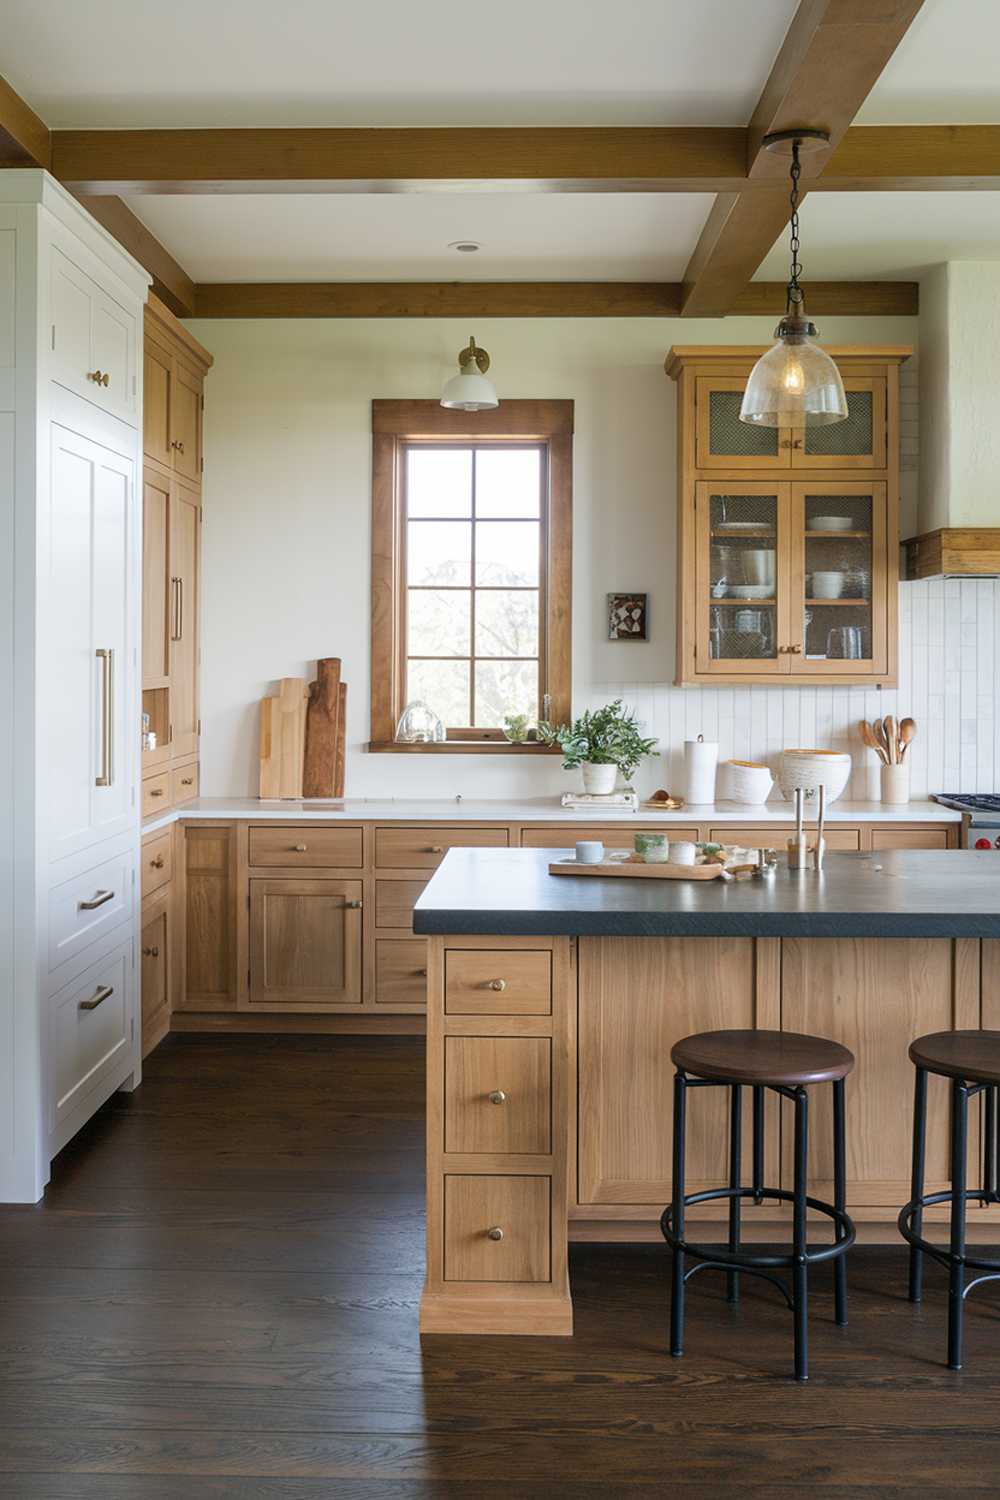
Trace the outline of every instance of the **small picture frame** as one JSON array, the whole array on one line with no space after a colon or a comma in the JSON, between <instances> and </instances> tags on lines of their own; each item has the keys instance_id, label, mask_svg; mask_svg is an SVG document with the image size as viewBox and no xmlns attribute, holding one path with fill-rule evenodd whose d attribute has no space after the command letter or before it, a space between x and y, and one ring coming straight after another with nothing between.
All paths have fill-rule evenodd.
<instances>
[{"instance_id":1,"label":"small picture frame","mask_svg":"<svg viewBox=\"0 0 1000 1500\"><path fill-rule=\"evenodd\" d=\"M646 593L629 592L607 594L609 640L614 641L646 641L648 616Z\"/></svg>"}]
</instances>

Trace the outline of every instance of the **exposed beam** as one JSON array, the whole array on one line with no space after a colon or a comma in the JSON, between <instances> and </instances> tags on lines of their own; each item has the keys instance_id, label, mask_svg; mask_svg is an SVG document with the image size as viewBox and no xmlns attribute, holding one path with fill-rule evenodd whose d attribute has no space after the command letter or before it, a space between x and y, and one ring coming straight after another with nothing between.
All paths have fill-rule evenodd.
<instances>
[{"instance_id":1,"label":"exposed beam","mask_svg":"<svg viewBox=\"0 0 1000 1500\"><path fill-rule=\"evenodd\" d=\"M194 316L209 318L321 318L678 317L682 290L677 283L510 282L476 283L259 283L199 284L195 289ZM916 282L833 282L809 284L810 308L823 315L915 315L918 307ZM737 300L732 312L742 315L779 316L785 305L784 283L752 283Z\"/></svg>"},{"instance_id":2,"label":"exposed beam","mask_svg":"<svg viewBox=\"0 0 1000 1500\"><path fill-rule=\"evenodd\" d=\"M763 149L765 135L799 126L824 129L830 136L830 146L803 155L803 188L820 175L924 0L801 0L750 121L747 143L747 190L722 193L708 219L684 275L683 316L720 316L727 312L767 255L787 219L787 163Z\"/></svg>"},{"instance_id":3,"label":"exposed beam","mask_svg":"<svg viewBox=\"0 0 1000 1500\"><path fill-rule=\"evenodd\" d=\"M813 191L847 191L1000 190L1000 125L941 125L852 127L833 154L819 181L813 184Z\"/></svg>"},{"instance_id":4,"label":"exposed beam","mask_svg":"<svg viewBox=\"0 0 1000 1500\"><path fill-rule=\"evenodd\" d=\"M194 313L196 288L192 280L165 248L120 198L111 196L90 197L78 194L79 201L153 277L153 289L174 314L180 317L190 316Z\"/></svg>"},{"instance_id":5,"label":"exposed beam","mask_svg":"<svg viewBox=\"0 0 1000 1500\"><path fill-rule=\"evenodd\" d=\"M0 76L0 167L34 165L49 168L51 157L51 135L46 125L4 79Z\"/></svg>"}]
</instances>

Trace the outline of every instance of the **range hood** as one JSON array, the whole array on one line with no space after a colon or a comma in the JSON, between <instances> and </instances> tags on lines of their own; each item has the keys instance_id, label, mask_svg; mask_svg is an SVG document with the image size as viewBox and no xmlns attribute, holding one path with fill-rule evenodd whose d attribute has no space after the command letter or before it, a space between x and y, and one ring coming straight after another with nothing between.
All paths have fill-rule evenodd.
<instances>
[{"instance_id":1,"label":"range hood","mask_svg":"<svg viewBox=\"0 0 1000 1500\"><path fill-rule=\"evenodd\" d=\"M943 528L907 539L904 543L905 579L992 577L1000 575L1000 527L972 528Z\"/></svg>"}]
</instances>

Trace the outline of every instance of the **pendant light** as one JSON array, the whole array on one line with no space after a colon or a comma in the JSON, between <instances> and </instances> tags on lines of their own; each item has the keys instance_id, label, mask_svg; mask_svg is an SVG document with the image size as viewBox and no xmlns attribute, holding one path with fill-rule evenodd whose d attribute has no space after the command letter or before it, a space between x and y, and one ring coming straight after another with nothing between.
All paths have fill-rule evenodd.
<instances>
[{"instance_id":1,"label":"pendant light","mask_svg":"<svg viewBox=\"0 0 1000 1500\"><path fill-rule=\"evenodd\" d=\"M774 332L778 342L757 361L748 380L739 416L742 422L771 428L829 425L843 420L849 415L841 375L833 359L813 342L818 330L805 314L805 296L799 281L801 273L798 208L801 149L817 149L830 140L827 132L803 129L776 133L763 138L766 149L791 153L790 276L787 284L786 311Z\"/></svg>"},{"instance_id":2,"label":"pendant light","mask_svg":"<svg viewBox=\"0 0 1000 1500\"><path fill-rule=\"evenodd\" d=\"M458 355L459 374L451 378L444 387L440 403L445 408L472 411L493 409L499 406L499 399L492 383L485 377L490 365L490 358L486 350L477 346L474 337L470 337L469 345Z\"/></svg>"}]
</instances>

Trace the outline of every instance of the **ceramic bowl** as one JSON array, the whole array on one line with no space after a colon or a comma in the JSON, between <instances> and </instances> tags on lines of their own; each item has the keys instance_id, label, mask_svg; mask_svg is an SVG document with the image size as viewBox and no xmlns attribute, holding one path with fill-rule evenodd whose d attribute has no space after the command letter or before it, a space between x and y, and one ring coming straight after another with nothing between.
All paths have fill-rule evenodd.
<instances>
[{"instance_id":1,"label":"ceramic bowl","mask_svg":"<svg viewBox=\"0 0 1000 1500\"><path fill-rule=\"evenodd\" d=\"M778 777L779 788L787 798L793 799L795 787L804 787L807 800L815 797L816 790L821 784L825 787L826 803L831 803L841 796L848 784L852 769L852 760L849 753L817 749L786 749L782 753Z\"/></svg>"},{"instance_id":2,"label":"ceramic bowl","mask_svg":"<svg viewBox=\"0 0 1000 1500\"><path fill-rule=\"evenodd\" d=\"M773 779L769 768L766 764L735 760L724 761L720 768L724 776L724 800L753 805L760 805L766 802L773 785Z\"/></svg>"},{"instance_id":3,"label":"ceramic bowl","mask_svg":"<svg viewBox=\"0 0 1000 1500\"><path fill-rule=\"evenodd\" d=\"M807 531L843 531L852 529L853 521L852 516L834 515L828 516L816 516L811 519L807 527Z\"/></svg>"}]
</instances>

